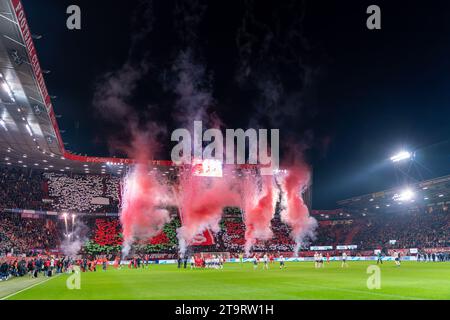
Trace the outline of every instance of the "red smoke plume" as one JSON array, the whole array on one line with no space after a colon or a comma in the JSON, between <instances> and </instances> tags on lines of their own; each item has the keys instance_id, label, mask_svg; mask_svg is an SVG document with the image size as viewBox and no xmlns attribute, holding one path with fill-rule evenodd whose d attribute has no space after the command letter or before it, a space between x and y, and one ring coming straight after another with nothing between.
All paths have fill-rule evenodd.
<instances>
[{"instance_id":1,"label":"red smoke plume","mask_svg":"<svg viewBox=\"0 0 450 320\"><path fill-rule=\"evenodd\" d=\"M147 239L153 237L161 231L165 223L169 222L170 218L167 210L162 206L169 201L167 187L158 181L163 181L156 170L149 170L149 164L151 149L145 134L134 134L134 141L132 146L132 150L136 163L131 169L124 179L120 217L123 229L124 244L123 251L124 255L127 255L133 241L137 239Z\"/></svg>"},{"instance_id":2,"label":"red smoke plume","mask_svg":"<svg viewBox=\"0 0 450 320\"><path fill-rule=\"evenodd\" d=\"M210 229L215 232L219 232L219 223L223 212L223 208L227 206L238 206L240 197L232 178L228 178L232 175L227 174L220 178L216 177L209 177L195 176L189 169L181 173L179 188L176 192L177 196L177 201L182 220L182 226L177 230L179 242L180 252L184 253L186 248L196 235L207 229Z\"/></svg>"},{"instance_id":3,"label":"red smoke plume","mask_svg":"<svg viewBox=\"0 0 450 320\"><path fill-rule=\"evenodd\" d=\"M309 216L309 211L303 200L302 193L308 185L310 177L310 170L304 163L296 161L296 164L287 167L288 172L282 183L282 191L283 189L285 199L284 208L281 215L282 220L288 224L292 229L291 237L292 236L296 243L295 253L298 253L299 248L305 237L313 237L317 223L315 219Z\"/></svg>"},{"instance_id":4,"label":"red smoke plume","mask_svg":"<svg viewBox=\"0 0 450 320\"><path fill-rule=\"evenodd\" d=\"M244 211L244 219L246 227L245 237L246 241L245 246L245 253L249 255L251 248L255 243L257 239L266 240L270 239L272 236L271 223L274 213L274 194L273 189L272 176L261 176L258 182L258 177L251 173L246 173L244 178L241 182L242 194L242 207ZM260 186L257 185L260 181Z\"/></svg>"}]
</instances>

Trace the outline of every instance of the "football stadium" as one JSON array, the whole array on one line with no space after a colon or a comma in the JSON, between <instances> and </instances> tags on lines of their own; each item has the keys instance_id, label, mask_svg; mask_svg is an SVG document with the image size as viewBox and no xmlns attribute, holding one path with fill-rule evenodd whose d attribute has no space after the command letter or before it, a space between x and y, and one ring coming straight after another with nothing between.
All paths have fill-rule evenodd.
<instances>
[{"instance_id":1,"label":"football stadium","mask_svg":"<svg viewBox=\"0 0 450 320\"><path fill-rule=\"evenodd\" d=\"M239 53L236 75L231 75L232 64L218 63L217 70L207 65L217 57L226 58L230 50L213 33L227 39L226 27L213 17L230 9L200 1L136 1L129 9L105 9L104 17L121 10L128 29L122 32L108 31L114 40L99 36L104 30L93 31L98 45L81 39L92 31L95 12L93 3L68 8L64 1L51 7L50 1L0 0L0 300L446 300L450 298L450 117L444 77L448 63L434 69L442 78L433 78L434 72L422 73L434 87L420 83L433 97L421 95L414 90L415 79L376 73L372 77L403 83L408 99L397 93L378 98L366 114L361 105L335 113L326 108L308 112L310 77L325 80L314 71L315 59L307 59L313 44L304 44L308 35L297 34L297 15L309 4L292 2L262 8L252 1L236 6L242 20L230 18L236 29L229 41L238 45ZM410 109L379 111L387 115L378 122L364 122L378 112L375 103L410 104ZM82 87L91 93L82 106L67 97ZM247 103L251 97L260 110L227 107L242 98ZM174 18L174 35L159 32L173 23L159 17L159 11ZM117 49L121 64L102 50L103 42ZM449 52L432 44L428 48L436 61ZM377 32L364 27L368 12L363 8L361 33ZM348 81L361 82L361 74L348 71ZM302 86L293 90L290 84L300 82L290 72L301 74ZM342 100L349 104L372 92L366 93ZM64 52L66 46L87 48L73 53ZM356 68L365 59L346 58ZM157 33L149 51L147 37ZM331 105L334 98L326 96L322 102ZM314 118L324 110L327 114L320 121ZM206 46L201 37L212 37L211 43ZM43 7L55 17L49 22ZM410 131L395 142L401 130ZM414 103L429 103L420 107L416 113ZM353 15L344 28L353 27ZM61 32L52 27L62 21ZM343 122L327 131L335 120ZM79 55L71 67L68 61ZM148 87L140 88L140 82L146 82ZM307 56L299 63L296 56ZM312 23L305 14L305 24Z\"/></svg>"}]
</instances>

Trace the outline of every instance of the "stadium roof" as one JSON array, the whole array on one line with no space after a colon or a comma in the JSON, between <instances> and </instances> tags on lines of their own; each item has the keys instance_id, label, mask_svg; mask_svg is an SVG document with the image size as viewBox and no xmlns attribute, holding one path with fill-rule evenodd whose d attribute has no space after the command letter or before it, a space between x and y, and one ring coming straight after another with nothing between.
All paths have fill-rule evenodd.
<instances>
[{"instance_id":1,"label":"stadium roof","mask_svg":"<svg viewBox=\"0 0 450 320\"><path fill-rule=\"evenodd\" d=\"M70 153L65 150L52 104L52 98L47 89L44 77L46 71L41 68L33 41L34 37L29 29L22 3L18 0L0 1L0 163L5 165L38 168L43 170L100 173L104 171L108 173L122 174L122 168L133 161L129 159L106 158L82 156ZM153 161L154 166L164 166L171 165L171 161Z\"/></svg>"},{"instance_id":2,"label":"stadium roof","mask_svg":"<svg viewBox=\"0 0 450 320\"><path fill-rule=\"evenodd\" d=\"M59 132L51 102L51 99L47 91L43 77L43 73L39 65L31 34L28 28L20 2L16 0L4 1L0 3L0 30L1 34L0 49L0 90L2 131L0 145L3 151L9 148L25 154L35 150L41 153L50 153L62 156L64 152L63 144ZM17 10L13 10L14 3Z\"/></svg>"},{"instance_id":3,"label":"stadium roof","mask_svg":"<svg viewBox=\"0 0 450 320\"><path fill-rule=\"evenodd\" d=\"M423 207L450 204L450 175L419 182L407 186L395 188L350 198L344 200L338 201L338 206L349 210L368 211L372 212L376 211L393 212L407 208L411 208L420 206Z\"/></svg>"}]
</instances>

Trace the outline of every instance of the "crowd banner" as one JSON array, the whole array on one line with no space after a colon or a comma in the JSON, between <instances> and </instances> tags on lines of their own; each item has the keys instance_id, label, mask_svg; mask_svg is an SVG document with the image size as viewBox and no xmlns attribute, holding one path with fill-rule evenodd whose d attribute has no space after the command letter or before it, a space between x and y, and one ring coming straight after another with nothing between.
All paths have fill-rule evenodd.
<instances>
[{"instance_id":1,"label":"crowd banner","mask_svg":"<svg viewBox=\"0 0 450 320\"><path fill-rule=\"evenodd\" d=\"M357 249L357 245L337 245L336 248L338 250L353 250Z\"/></svg>"},{"instance_id":2,"label":"crowd banner","mask_svg":"<svg viewBox=\"0 0 450 320\"><path fill-rule=\"evenodd\" d=\"M319 251L332 250L333 248L333 246L310 246L310 250L313 251Z\"/></svg>"}]
</instances>

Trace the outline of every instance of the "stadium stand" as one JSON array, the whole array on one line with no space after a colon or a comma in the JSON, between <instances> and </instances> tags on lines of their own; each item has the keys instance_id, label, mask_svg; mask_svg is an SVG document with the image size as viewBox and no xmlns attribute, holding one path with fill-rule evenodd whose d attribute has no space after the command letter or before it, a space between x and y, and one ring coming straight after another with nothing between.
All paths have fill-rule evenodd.
<instances>
[{"instance_id":1,"label":"stadium stand","mask_svg":"<svg viewBox=\"0 0 450 320\"><path fill-rule=\"evenodd\" d=\"M449 245L450 241L449 237L450 223L448 211L441 208L440 210L407 212L403 212L398 215L384 214L371 218L358 220L352 230L358 229L352 241L364 249L373 249L378 247L405 248L440 247ZM388 240L396 240L395 244L390 244Z\"/></svg>"},{"instance_id":2,"label":"stadium stand","mask_svg":"<svg viewBox=\"0 0 450 320\"><path fill-rule=\"evenodd\" d=\"M450 227L450 220L444 211L435 211L421 216L417 213L406 217L387 217L383 215L366 219L356 219L349 223L328 223L319 227L316 240L310 244L316 246L327 245L338 246L336 245L350 244L357 245L359 250L365 250L403 248L437 248L450 246L448 231ZM52 219L41 218L37 219L22 218L19 214L2 213L0 234L1 242L0 251L4 254L8 252L23 253L29 253L35 249L45 249L56 248L61 239L61 233L56 230L58 224ZM82 220L91 231L90 239L96 244L105 248L119 245L123 242L120 235L121 229L118 218L95 218L95 224L92 218ZM203 251L215 251L239 252L243 251L245 242L244 238L245 226L242 222L232 221L223 221L223 230L216 235L216 245L212 248L198 248ZM294 242L289 237L289 228L278 219L274 219L272 223L274 235L270 241L258 241L254 247L254 251L293 251ZM151 252L175 252L176 238L176 225L180 223L178 219L175 223L165 228L163 232L153 238L139 243L145 247L140 250ZM345 243L344 239L348 238L348 234L356 232L351 243ZM391 244L389 240L396 240L395 244Z\"/></svg>"},{"instance_id":3,"label":"stadium stand","mask_svg":"<svg viewBox=\"0 0 450 320\"><path fill-rule=\"evenodd\" d=\"M118 209L120 193L120 181L118 177L109 175L89 175L50 173L37 171L27 170L20 168L10 168L0 167L0 209L12 209L17 208L21 209L51 211L70 211L80 213L109 212L117 213Z\"/></svg>"},{"instance_id":4,"label":"stadium stand","mask_svg":"<svg viewBox=\"0 0 450 320\"><path fill-rule=\"evenodd\" d=\"M94 242L102 246L107 246L121 245L123 241L120 236L121 230L120 221L117 219L95 219L95 225L93 239Z\"/></svg>"},{"instance_id":5,"label":"stadium stand","mask_svg":"<svg viewBox=\"0 0 450 320\"><path fill-rule=\"evenodd\" d=\"M2 167L0 171L0 255L15 253L33 254L37 250L56 250L64 238L62 212L68 211L78 214L77 223L85 225L89 231L87 237L95 250L87 252L117 251L122 242L120 222L117 215L120 198L120 185L119 178L108 175L90 175L53 173ZM443 248L450 247L450 219L447 202L440 202L433 205L405 207L394 213L389 211L356 209L312 213L319 223L315 239L305 245L322 246L356 245L358 250L372 253L374 249L415 248ZM202 251L215 251L242 252L245 244L245 226L240 208L225 207L220 231L215 236L215 245L197 248ZM139 242L139 252L162 252L175 253L177 243L176 230L180 223L176 208L171 208L172 221L165 226L163 231L152 239L145 239ZM295 244L289 236L290 228L281 221L279 214L275 214L272 224L273 238L267 241L258 241L253 247L253 251L293 251ZM53 209L52 216L48 211Z\"/></svg>"},{"instance_id":6,"label":"stadium stand","mask_svg":"<svg viewBox=\"0 0 450 320\"><path fill-rule=\"evenodd\" d=\"M0 167L0 208L20 208L45 210L50 208L49 204L42 202L42 200L45 196L44 191L44 181L42 175L34 173L18 168L10 168Z\"/></svg>"},{"instance_id":7,"label":"stadium stand","mask_svg":"<svg viewBox=\"0 0 450 320\"><path fill-rule=\"evenodd\" d=\"M118 177L95 175L75 175L69 176L65 174L45 173L43 177L48 186L48 197L53 200L52 209L58 211L93 212L117 212L119 200L119 185L120 181Z\"/></svg>"},{"instance_id":8,"label":"stadium stand","mask_svg":"<svg viewBox=\"0 0 450 320\"><path fill-rule=\"evenodd\" d=\"M42 219L32 219L22 218L20 215L12 213L0 213L0 256L8 254L6 253L33 255L37 252L36 249L42 250L56 248L60 242L60 234L57 229L57 224L55 220L50 218Z\"/></svg>"}]
</instances>

